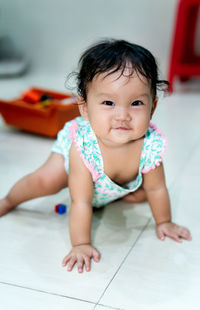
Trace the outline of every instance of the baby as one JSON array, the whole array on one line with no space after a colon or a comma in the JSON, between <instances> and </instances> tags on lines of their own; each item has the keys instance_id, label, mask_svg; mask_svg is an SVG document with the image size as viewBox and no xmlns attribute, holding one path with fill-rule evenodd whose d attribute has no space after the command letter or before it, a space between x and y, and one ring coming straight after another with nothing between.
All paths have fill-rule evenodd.
<instances>
[{"instance_id":1,"label":"baby","mask_svg":"<svg viewBox=\"0 0 200 310\"><path fill-rule=\"evenodd\" d=\"M83 272L84 265L87 272L91 270L91 259L98 263L101 254L91 243L91 230L93 207L100 207L120 198L133 203L148 200L156 225L157 236L162 240L167 236L179 242L183 239L192 240L189 230L172 222L170 210L170 202L165 180L162 158L167 146L166 138L158 128L150 122L158 103L157 92L158 86L165 86L169 82L158 79L157 66L153 55L146 49L138 45L121 40L104 40L86 50L79 61L80 69L77 75L78 89L78 104L81 116L65 124L64 128L59 133L51 154L42 167L18 181L11 189L5 198L0 201L0 216L4 215L19 204L30 199L56 193L65 187L69 187L72 202L70 210L69 225L72 248L70 252L63 260L63 264L70 272L76 264L79 272Z\"/></svg>"}]
</instances>

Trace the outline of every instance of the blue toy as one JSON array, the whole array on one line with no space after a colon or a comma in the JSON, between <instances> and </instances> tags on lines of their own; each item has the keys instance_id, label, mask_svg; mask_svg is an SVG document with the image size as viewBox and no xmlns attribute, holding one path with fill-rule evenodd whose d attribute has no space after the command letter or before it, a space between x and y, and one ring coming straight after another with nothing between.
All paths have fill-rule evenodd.
<instances>
[{"instance_id":1,"label":"blue toy","mask_svg":"<svg viewBox=\"0 0 200 310\"><path fill-rule=\"evenodd\" d=\"M55 206L55 212L59 214L63 214L66 213L67 208L65 204L59 204Z\"/></svg>"}]
</instances>

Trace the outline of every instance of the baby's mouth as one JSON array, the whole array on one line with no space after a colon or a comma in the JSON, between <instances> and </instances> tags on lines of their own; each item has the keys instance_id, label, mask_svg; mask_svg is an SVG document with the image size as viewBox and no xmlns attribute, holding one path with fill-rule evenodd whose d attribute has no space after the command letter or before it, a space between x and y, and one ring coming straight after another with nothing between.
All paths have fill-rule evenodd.
<instances>
[{"instance_id":1,"label":"baby's mouth","mask_svg":"<svg viewBox=\"0 0 200 310\"><path fill-rule=\"evenodd\" d=\"M119 127L113 128L116 130L120 130L125 131L130 130L130 128L121 126Z\"/></svg>"}]
</instances>

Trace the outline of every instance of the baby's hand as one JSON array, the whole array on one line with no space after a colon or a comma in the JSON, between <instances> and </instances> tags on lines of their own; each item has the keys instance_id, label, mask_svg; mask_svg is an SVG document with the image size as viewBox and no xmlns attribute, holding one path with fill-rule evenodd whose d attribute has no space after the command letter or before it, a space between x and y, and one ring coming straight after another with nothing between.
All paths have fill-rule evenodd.
<instances>
[{"instance_id":1,"label":"baby's hand","mask_svg":"<svg viewBox=\"0 0 200 310\"><path fill-rule=\"evenodd\" d=\"M62 266L65 267L68 263L68 266L67 270L70 271L72 270L75 265L76 264L77 264L78 272L81 273L83 272L83 268L84 264L85 266L86 271L90 271L91 263L91 259L93 258L95 262L98 262L100 258L100 254L92 245L88 244L84 244L82 245L74 246L68 255L63 259Z\"/></svg>"},{"instance_id":2,"label":"baby's hand","mask_svg":"<svg viewBox=\"0 0 200 310\"><path fill-rule=\"evenodd\" d=\"M159 239L163 241L165 238L167 236L171 238L180 243L182 242L182 239L188 240L188 241L192 240L190 232L187 228L183 227L171 222L165 222L167 223L162 223L157 225L156 230L157 235Z\"/></svg>"}]
</instances>

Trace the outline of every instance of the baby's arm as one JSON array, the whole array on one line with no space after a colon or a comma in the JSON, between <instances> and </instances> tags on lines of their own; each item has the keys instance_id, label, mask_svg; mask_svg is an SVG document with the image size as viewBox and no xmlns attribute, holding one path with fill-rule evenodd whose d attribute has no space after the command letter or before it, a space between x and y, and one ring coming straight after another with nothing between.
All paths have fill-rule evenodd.
<instances>
[{"instance_id":1,"label":"baby's arm","mask_svg":"<svg viewBox=\"0 0 200 310\"><path fill-rule=\"evenodd\" d=\"M186 228L178 225L174 223L172 223L170 205L170 201L167 188L166 186L165 179L163 164L161 163L160 165L146 174L144 174L144 179L143 186L147 196L148 201L150 205L154 219L155 219L157 236L162 240L167 236L177 241L177 242L181 242L182 238L186 240L191 240L191 236L189 230Z\"/></svg>"},{"instance_id":2,"label":"baby's arm","mask_svg":"<svg viewBox=\"0 0 200 310\"><path fill-rule=\"evenodd\" d=\"M72 144L69 157L69 188L72 202L71 205L69 223L71 241L72 245L72 249L68 255L63 259L63 266L68 265L67 271L71 271L76 263L77 265L79 273L83 271L84 264L86 271L90 271L90 264L92 257L96 262L100 259L100 254L91 244L91 236L92 214L93 183L91 175L89 171L83 162L80 156L79 152L74 144Z\"/></svg>"}]
</instances>

